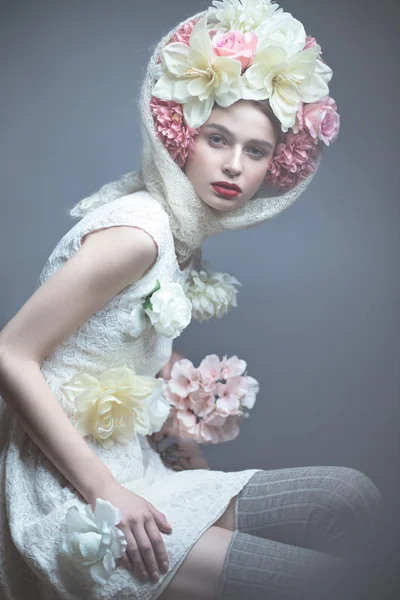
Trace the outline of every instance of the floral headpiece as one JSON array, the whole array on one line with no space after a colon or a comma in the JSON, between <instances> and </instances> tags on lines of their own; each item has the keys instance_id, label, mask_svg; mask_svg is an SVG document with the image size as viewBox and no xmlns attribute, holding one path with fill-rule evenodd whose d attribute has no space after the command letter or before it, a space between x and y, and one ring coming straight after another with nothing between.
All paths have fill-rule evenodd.
<instances>
[{"instance_id":1,"label":"floral headpiece","mask_svg":"<svg viewBox=\"0 0 400 600\"><path fill-rule=\"evenodd\" d=\"M269 167L266 179L273 185L284 190L291 189L316 169L316 159L321 149L322 142L329 146L338 136L340 119L335 101L329 97L328 84L334 74L321 57L321 48L314 38L307 35L301 23L271 0L213 0L213 5L198 18L189 20L180 26L161 51L158 63L152 72L156 81L153 88L150 106L157 135L180 168L194 149L194 136L209 117L215 102L222 107L228 107L239 99L268 100L273 112L281 124L282 134Z\"/></svg>"}]
</instances>

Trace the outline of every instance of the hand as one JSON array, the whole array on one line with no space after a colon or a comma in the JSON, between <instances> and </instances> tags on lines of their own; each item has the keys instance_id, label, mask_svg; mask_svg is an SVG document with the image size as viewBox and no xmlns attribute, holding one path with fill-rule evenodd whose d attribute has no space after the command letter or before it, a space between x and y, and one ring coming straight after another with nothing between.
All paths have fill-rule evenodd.
<instances>
[{"instance_id":1,"label":"hand","mask_svg":"<svg viewBox=\"0 0 400 600\"><path fill-rule=\"evenodd\" d=\"M175 451L172 454L172 468L177 471L183 470L206 469L211 469L207 461L202 455L200 447L196 441L190 439L178 438Z\"/></svg>"},{"instance_id":2,"label":"hand","mask_svg":"<svg viewBox=\"0 0 400 600\"><path fill-rule=\"evenodd\" d=\"M160 377L168 381L171 377L171 372L172 368L175 363L176 362L186 357L183 356L183 355L175 351L172 351L170 358L168 362L156 375L156 377Z\"/></svg>"},{"instance_id":3,"label":"hand","mask_svg":"<svg viewBox=\"0 0 400 600\"><path fill-rule=\"evenodd\" d=\"M167 573L169 566L168 555L162 538L160 534L160 530L164 533L171 533L172 529L163 513L159 511L149 502L139 495L132 492L115 481L108 485L103 491L96 496L108 501L121 511L122 517L117 527L124 532L127 542L126 553L119 559L127 568L131 568L134 572L135 576L144 581L150 577L156 582L159 577L159 572ZM95 499L90 503L95 509ZM157 578L153 577L153 573L157 573Z\"/></svg>"}]
</instances>

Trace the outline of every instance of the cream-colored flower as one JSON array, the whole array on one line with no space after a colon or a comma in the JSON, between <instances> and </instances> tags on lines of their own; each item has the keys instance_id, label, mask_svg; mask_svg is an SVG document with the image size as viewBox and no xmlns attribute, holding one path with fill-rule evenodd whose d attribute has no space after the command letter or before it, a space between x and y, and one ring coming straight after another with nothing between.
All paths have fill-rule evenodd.
<instances>
[{"instance_id":1,"label":"cream-colored flower","mask_svg":"<svg viewBox=\"0 0 400 600\"><path fill-rule=\"evenodd\" d=\"M285 132L295 124L297 111L301 101L307 103L316 102L324 96L329 94L328 82L332 76L332 71L326 65L323 74L319 62L320 47L317 45L290 56L289 57L284 48L271 46L257 53L252 65L247 69L242 78L242 98L259 100L268 98L275 114L281 122L281 129Z\"/></svg>"},{"instance_id":2,"label":"cream-colored flower","mask_svg":"<svg viewBox=\"0 0 400 600\"><path fill-rule=\"evenodd\" d=\"M121 512L108 501L97 498L94 513L89 505L84 506L81 512L75 505L66 512L65 522L68 532L61 544L61 553L65 555L75 568L91 577L93 581L102 585L106 583L116 566L115 560L123 555L128 545L124 534L116 525L121 521Z\"/></svg>"},{"instance_id":3,"label":"cream-colored flower","mask_svg":"<svg viewBox=\"0 0 400 600\"><path fill-rule=\"evenodd\" d=\"M116 441L124 443L133 438L134 434L147 435L151 428L151 423L148 409L149 399L152 394L161 384L157 378L136 375L135 370L125 366L120 368L112 368L105 371L101 374L99 379L85 372L79 373L60 387L67 399L75 403L75 427L82 436L91 435L105 448L110 448Z\"/></svg>"},{"instance_id":4,"label":"cream-colored flower","mask_svg":"<svg viewBox=\"0 0 400 600\"><path fill-rule=\"evenodd\" d=\"M189 274L186 284L186 292L192 303L192 317L200 322L214 317L221 318L233 307L237 307L236 298L238 291L235 286L241 286L240 282L235 278L226 273L222 273L218 272L212 273L208 264L205 260L202 264L203 268L199 271L192 269Z\"/></svg>"},{"instance_id":5,"label":"cream-colored flower","mask_svg":"<svg viewBox=\"0 0 400 600\"><path fill-rule=\"evenodd\" d=\"M188 125L193 128L198 128L207 121L215 101L222 107L228 107L240 98L240 85L241 65L240 61L230 58L215 55L207 26L207 18L205 14L196 24L190 36L189 45L181 42L167 44L161 52L162 75L155 85L152 91L153 96L166 100L178 102L183 105L183 114ZM161 72L155 69L154 73Z\"/></svg>"},{"instance_id":6,"label":"cream-colored flower","mask_svg":"<svg viewBox=\"0 0 400 600\"><path fill-rule=\"evenodd\" d=\"M306 33L303 24L297 20L289 13L280 13L275 15L269 20L264 25L260 32L260 39L257 51L259 52L271 46L283 48L289 57L303 50L306 43Z\"/></svg>"},{"instance_id":7,"label":"cream-colored flower","mask_svg":"<svg viewBox=\"0 0 400 600\"><path fill-rule=\"evenodd\" d=\"M212 3L215 8L209 7L210 23L216 23L221 29L226 31L237 30L243 33L252 32L259 34L266 23L273 15L283 12L283 9L279 8L278 4L273 3L269 0L214 0Z\"/></svg>"},{"instance_id":8,"label":"cream-colored flower","mask_svg":"<svg viewBox=\"0 0 400 600\"><path fill-rule=\"evenodd\" d=\"M180 284L173 282L162 286L156 291L152 293L149 302L150 306L145 308L145 311L157 333L166 337L173 338L178 337L191 320L192 305Z\"/></svg>"}]
</instances>

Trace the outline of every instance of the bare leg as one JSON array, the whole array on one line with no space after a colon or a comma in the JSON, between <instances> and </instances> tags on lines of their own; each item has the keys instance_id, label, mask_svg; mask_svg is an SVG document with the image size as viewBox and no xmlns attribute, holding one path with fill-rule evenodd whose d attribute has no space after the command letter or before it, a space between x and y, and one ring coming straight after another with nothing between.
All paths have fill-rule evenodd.
<instances>
[{"instance_id":1,"label":"bare leg","mask_svg":"<svg viewBox=\"0 0 400 600\"><path fill-rule=\"evenodd\" d=\"M201 536L191 549L168 586L160 596L160 600L205 600L211 600L215 597L228 547L232 537L232 533L226 529L213 525Z\"/></svg>"}]
</instances>

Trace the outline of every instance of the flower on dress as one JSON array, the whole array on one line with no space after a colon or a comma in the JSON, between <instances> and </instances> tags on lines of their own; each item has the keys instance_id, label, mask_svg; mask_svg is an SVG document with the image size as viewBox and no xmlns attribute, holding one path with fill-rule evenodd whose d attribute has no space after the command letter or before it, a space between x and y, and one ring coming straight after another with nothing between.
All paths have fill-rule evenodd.
<instances>
[{"instance_id":1,"label":"flower on dress","mask_svg":"<svg viewBox=\"0 0 400 600\"><path fill-rule=\"evenodd\" d=\"M186 123L183 116L183 110L181 105L173 101L162 100L153 96L150 103L150 107L154 120L156 133L158 137L168 151L172 159L177 163L179 167L183 167L188 156L192 155L195 149L194 137L199 133L196 129L189 127Z\"/></svg>"},{"instance_id":2,"label":"flower on dress","mask_svg":"<svg viewBox=\"0 0 400 600\"><path fill-rule=\"evenodd\" d=\"M239 433L239 428L241 420L248 417L249 411L253 408L259 388L258 382L253 378L245 374L247 363L235 356L229 358L225 355L221 361L217 355L207 355L196 370L188 359L183 359L175 363L171 372L171 377L165 388L164 393L171 406L171 412L166 423L165 432L169 435L193 440L199 443L219 443L234 439Z\"/></svg>"},{"instance_id":3,"label":"flower on dress","mask_svg":"<svg viewBox=\"0 0 400 600\"><path fill-rule=\"evenodd\" d=\"M108 501L97 498L94 513L89 505L85 506L81 512L75 505L66 512L65 523L68 531L61 544L61 552L77 570L90 576L94 582L103 585L107 582L116 566L115 560L123 555L127 547L127 543L124 533L116 526L121 520L121 512Z\"/></svg>"},{"instance_id":4,"label":"flower on dress","mask_svg":"<svg viewBox=\"0 0 400 600\"><path fill-rule=\"evenodd\" d=\"M182 333L183 329L187 327L191 320L192 305L180 284L171 282L161 287L152 293L149 300L144 304L144 309L157 333L165 336L169 338L176 338Z\"/></svg>"},{"instance_id":5,"label":"flower on dress","mask_svg":"<svg viewBox=\"0 0 400 600\"><path fill-rule=\"evenodd\" d=\"M273 186L289 189L293 187L302 180L306 178L308 174L314 172L316 168L315 159L319 150L312 137L308 132L301 132L297 134L287 133L283 143L277 145L276 153L270 164L266 178Z\"/></svg>"},{"instance_id":6,"label":"flower on dress","mask_svg":"<svg viewBox=\"0 0 400 600\"><path fill-rule=\"evenodd\" d=\"M264 27L266 22L276 14L281 13L283 9L279 8L278 4L270 2L272 0L215 0L212 2L213 6L209 8L210 20L218 22L218 25L225 31L238 30L244 33L251 31L257 33Z\"/></svg>"},{"instance_id":7,"label":"flower on dress","mask_svg":"<svg viewBox=\"0 0 400 600\"><path fill-rule=\"evenodd\" d=\"M181 42L168 44L161 50L161 68L157 68L154 72L155 77L161 73L160 77L153 88L152 95L167 101L173 101L183 104L183 113L186 123L193 128L197 128L206 122L210 115L215 101L222 107L228 107L240 98L240 87L241 65L239 61L231 58L216 55L213 50L211 39L207 27L207 14L199 19L192 31L188 45Z\"/></svg>"},{"instance_id":8,"label":"flower on dress","mask_svg":"<svg viewBox=\"0 0 400 600\"><path fill-rule=\"evenodd\" d=\"M146 297L142 304L134 309L130 315L124 332L131 337L136 338L141 334L144 329L148 318L155 329L159 334L169 338L174 338L178 337L191 321L192 303L186 295L180 283L171 283L161 286L158 279L155 288Z\"/></svg>"},{"instance_id":9,"label":"flower on dress","mask_svg":"<svg viewBox=\"0 0 400 600\"><path fill-rule=\"evenodd\" d=\"M240 282L234 277L226 273L216 272L213 273L207 261L203 261L202 267L199 271L192 269L189 273L188 278L185 284L185 290L192 303L192 317L201 322L209 319L213 317L221 318L233 307L237 306L236 298L238 291L235 286L241 286Z\"/></svg>"},{"instance_id":10,"label":"flower on dress","mask_svg":"<svg viewBox=\"0 0 400 600\"><path fill-rule=\"evenodd\" d=\"M91 435L105 448L110 448L117 442L125 443L133 438L134 434L146 435L154 430L153 425L158 426L160 406L158 402L154 403L150 402L152 394L161 386L161 382L156 378L136 375L135 369L125 367L107 369L97 378L85 372L79 373L60 387L67 399L75 403L74 419L76 428L82 436ZM164 414L164 421L167 417L169 411L165 405ZM153 409L157 412L157 416L153 418L151 413Z\"/></svg>"}]
</instances>

